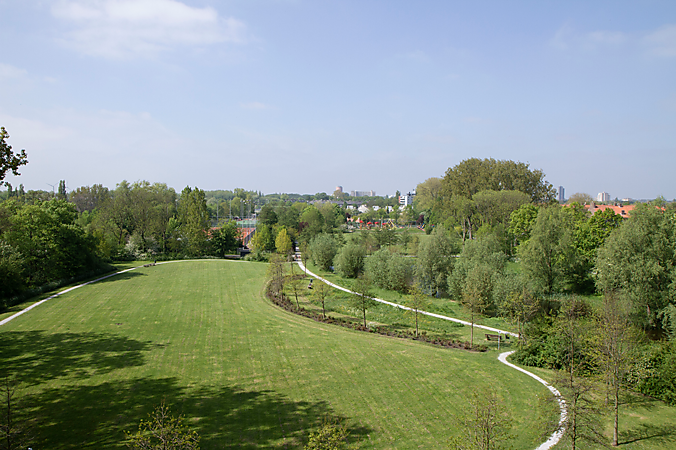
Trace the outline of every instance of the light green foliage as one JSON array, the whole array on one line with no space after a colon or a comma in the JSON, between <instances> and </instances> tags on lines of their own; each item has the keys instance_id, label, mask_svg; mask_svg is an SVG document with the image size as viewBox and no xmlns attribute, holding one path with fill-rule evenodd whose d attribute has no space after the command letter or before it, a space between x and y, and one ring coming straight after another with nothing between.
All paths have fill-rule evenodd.
<instances>
[{"instance_id":1,"label":"light green foliage","mask_svg":"<svg viewBox=\"0 0 676 450\"><path fill-rule=\"evenodd\" d=\"M537 206L530 204L524 204L510 214L509 231L514 239L514 245L517 246L522 243L525 243L530 237L532 229L536 221L539 209Z\"/></svg>"},{"instance_id":2,"label":"light green foliage","mask_svg":"<svg viewBox=\"0 0 676 450\"><path fill-rule=\"evenodd\" d=\"M22 149L19 153L15 154L12 150L12 146L5 141L10 137L4 126L0 127L0 186L7 183L3 181L8 171L11 171L13 175L17 176L21 174L18 171L19 167L28 163L26 152Z\"/></svg>"},{"instance_id":3,"label":"light green foliage","mask_svg":"<svg viewBox=\"0 0 676 450\"><path fill-rule=\"evenodd\" d=\"M453 255L456 249L444 227L440 225L436 227L428 239L423 240L418 246L417 259L415 274L418 281L423 288L434 293L446 288L447 284L447 279L453 268Z\"/></svg>"},{"instance_id":4,"label":"light green foliage","mask_svg":"<svg viewBox=\"0 0 676 450\"><path fill-rule=\"evenodd\" d=\"M149 416L149 420L141 420L138 431L134 434L126 432L127 440L125 443L128 448L142 450L199 450L199 442L200 438L197 432L189 429L184 425L182 416L174 417L163 401Z\"/></svg>"},{"instance_id":5,"label":"light green foliage","mask_svg":"<svg viewBox=\"0 0 676 450\"><path fill-rule=\"evenodd\" d=\"M282 227L280 231L279 231L275 240L276 251L280 254L287 256L287 257L293 253L293 245L291 240L287 232L286 228Z\"/></svg>"},{"instance_id":6,"label":"light green foliage","mask_svg":"<svg viewBox=\"0 0 676 450\"><path fill-rule=\"evenodd\" d=\"M335 270L344 277L349 278L356 278L364 269L364 262L366 254L364 247L353 241L351 241L339 250L335 258Z\"/></svg>"},{"instance_id":7,"label":"light green foliage","mask_svg":"<svg viewBox=\"0 0 676 450\"><path fill-rule=\"evenodd\" d=\"M399 254L393 253L386 249L381 249L366 259L365 269L365 273L373 282L377 286L381 288L401 292L406 292L412 278L414 261L409 258L403 258Z\"/></svg>"},{"instance_id":8,"label":"light green foliage","mask_svg":"<svg viewBox=\"0 0 676 450\"><path fill-rule=\"evenodd\" d=\"M571 215L565 212L562 207L555 206L540 209L530 240L518 247L518 254L521 260L524 274L535 291L540 293L549 294L563 289L567 283L566 274L570 267L574 258L573 235L573 225L571 221Z\"/></svg>"},{"instance_id":9,"label":"light green foliage","mask_svg":"<svg viewBox=\"0 0 676 450\"><path fill-rule=\"evenodd\" d=\"M270 227L264 224L259 224L256 229L256 231L250 242L250 244L254 250L259 251L274 251L275 247L275 240Z\"/></svg>"},{"instance_id":10,"label":"light green foliage","mask_svg":"<svg viewBox=\"0 0 676 450\"><path fill-rule=\"evenodd\" d=\"M672 212L667 212L650 205L638 205L629 218L606 239L604 245L599 249L595 267L597 273L596 286L601 291L621 290L630 298L633 308L633 320L638 325L660 327L659 314L668 304L676 304L676 215Z\"/></svg>"},{"instance_id":11,"label":"light green foliage","mask_svg":"<svg viewBox=\"0 0 676 450\"><path fill-rule=\"evenodd\" d=\"M449 290L453 297L458 300L462 299L467 275L475 266L482 265L491 269L495 276L500 276L504 272L504 268L507 261L507 256L501 250L501 244L495 236L491 235L487 235L479 239L465 241L462 252L455 262L455 266L452 273L448 277ZM487 304L492 304L492 298Z\"/></svg>"},{"instance_id":12,"label":"light green foliage","mask_svg":"<svg viewBox=\"0 0 676 450\"><path fill-rule=\"evenodd\" d=\"M320 428L316 431L310 434L308 444L303 448L306 450L339 450L344 447L348 432L346 426L341 424L335 419L325 417Z\"/></svg>"},{"instance_id":13,"label":"light green foliage","mask_svg":"<svg viewBox=\"0 0 676 450\"><path fill-rule=\"evenodd\" d=\"M332 265L338 249L336 241L331 235L325 234L321 234L313 238L310 244L310 251L314 264L315 264L324 270L329 270Z\"/></svg>"},{"instance_id":14,"label":"light green foliage","mask_svg":"<svg viewBox=\"0 0 676 450\"><path fill-rule=\"evenodd\" d=\"M322 309L322 314L325 319L326 316L326 305L325 303L332 291L332 288L327 284L320 280L318 280L313 287L311 296L313 301L321 305Z\"/></svg>"}]
</instances>

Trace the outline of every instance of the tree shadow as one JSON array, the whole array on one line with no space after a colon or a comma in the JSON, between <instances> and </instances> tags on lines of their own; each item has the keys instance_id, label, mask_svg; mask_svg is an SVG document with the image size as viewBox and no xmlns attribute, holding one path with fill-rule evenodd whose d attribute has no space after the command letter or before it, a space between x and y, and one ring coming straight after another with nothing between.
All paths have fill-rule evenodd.
<instances>
[{"instance_id":1,"label":"tree shadow","mask_svg":"<svg viewBox=\"0 0 676 450\"><path fill-rule=\"evenodd\" d=\"M94 386L68 386L46 390L32 398L33 412L40 422L37 441L33 447L70 449L94 446L101 448L123 448L125 438L124 431L137 432L140 419L147 419L150 412L164 400L175 416L183 414L187 425L201 436L200 447L205 450L214 449L285 449L302 447L310 431L319 425L324 416L337 417L326 402L294 401L285 396L270 390L257 391L245 390L235 387L211 387L194 390L178 385L175 378L152 379L140 378L125 381L105 383ZM348 425L351 442L363 439L372 429L350 424L348 418L338 417Z\"/></svg>"},{"instance_id":2,"label":"tree shadow","mask_svg":"<svg viewBox=\"0 0 676 450\"><path fill-rule=\"evenodd\" d=\"M641 424L636 427L625 431L621 431L620 435L622 438L620 444L627 444L639 441L648 441L653 445L659 444L662 446L666 444L676 442L676 425L663 425Z\"/></svg>"},{"instance_id":3,"label":"tree shadow","mask_svg":"<svg viewBox=\"0 0 676 450\"><path fill-rule=\"evenodd\" d=\"M120 368L144 365L144 352L161 345L128 338L114 334L94 333L47 333L43 331L28 331L26 332L9 332L1 333L0 359L2 363L0 375L8 374L30 385L65 376L80 378L87 378L95 374L104 374Z\"/></svg>"}]
</instances>

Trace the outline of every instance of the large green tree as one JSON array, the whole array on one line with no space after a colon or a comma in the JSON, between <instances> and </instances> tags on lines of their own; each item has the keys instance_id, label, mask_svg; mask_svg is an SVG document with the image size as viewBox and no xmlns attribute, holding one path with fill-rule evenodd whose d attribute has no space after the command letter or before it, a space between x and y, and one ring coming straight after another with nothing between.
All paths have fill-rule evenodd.
<instances>
[{"instance_id":1,"label":"large green tree","mask_svg":"<svg viewBox=\"0 0 676 450\"><path fill-rule=\"evenodd\" d=\"M452 240L443 226L437 226L431 234L428 239L423 240L418 247L417 262L415 270L415 274L419 284L427 291L435 294L447 287L447 280L453 268L453 255L457 252L457 248L453 244Z\"/></svg>"},{"instance_id":2,"label":"large green tree","mask_svg":"<svg viewBox=\"0 0 676 450\"><path fill-rule=\"evenodd\" d=\"M608 236L603 245L598 251L595 268L597 274L596 285L599 290L606 292L617 290L623 291L631 301L633 319L637 325L661 328L661 313L669 304L676 304L676 214L672 211L663 210L651 205L638 205L632 212L632 216Z\"/></svg>"},{"instance_id":3,"label":"large green tree","mask_svg":"<svg viewBox=\"0 0 676 450\"><path fill-rule=\"evenodd\" d=\"M0 128L0 185L7 182L3 181L8 171L11 171L13 175L17 176L20 175L19 171L19 167L28 163L26 151L22 150L16 154L13 151L11 145L7 144L6 140L10 137L4 126Z\"/></svg>"},{"instance_id":4,"label":"large green tree","mask_svg":"<svg viewBox=\"0 0 676 450\"><path fill-rule=\"evenodd\" d=\"M178 207L178 218L181 225L181 232L184 239L184 245L183 249L189 256L199 256L205 253L207 245L208 232L210 227L210 221L204 192L197 187L193 189L186 187L181 194Z\"/></svg>"}]
</instances>

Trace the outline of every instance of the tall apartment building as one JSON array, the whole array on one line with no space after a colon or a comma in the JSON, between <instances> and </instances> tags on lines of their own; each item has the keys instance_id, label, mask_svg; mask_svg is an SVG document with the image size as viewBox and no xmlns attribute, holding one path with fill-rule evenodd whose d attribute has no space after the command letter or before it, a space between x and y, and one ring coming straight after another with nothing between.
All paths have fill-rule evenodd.
<instances>
[{"instance_id":1,"label":"tall apartment building","mask_svg":"<svg viewBox=\"0 0 676 450\"><path fill-rule=\"evenodd\" d=\"M606 192L602 192L597 194L597 201L602 202L606 202L610 201L610 194Z\"/></svg>"},{"instance_id":2,"label":"tall apartment building","mask_svg":"<svg viewBox=\"0 0 676 450\"><path fill-rule=\"evenodd\" d=\"M561 203L565 202L565 190L563 186L559 186L558 191L558 201Z\"/></svg>"},{"instance_id":3,"label":"tall apartment building","mask_svg":"<svg viewBox=\"0 0 676 450\"><path fill-rule=\"evenodd\" d=\"M402 195L399 196L399 204L402 206L407 206L412 204L415 196L415 192L413 193L409 192L408 194Z\"/></svg>"},{"instance_id":4,"label":"tall apartment building","mask_svg":"<svg viewBox=\"0 0 676 450\"><path fill-rule=\"evenodd\" d=\"M371 190L372 191L351 191L350 195L353 197L360 197L369 196L373 197L377 195L376 194L375 191Z\"/></svg>"}]
</instances>

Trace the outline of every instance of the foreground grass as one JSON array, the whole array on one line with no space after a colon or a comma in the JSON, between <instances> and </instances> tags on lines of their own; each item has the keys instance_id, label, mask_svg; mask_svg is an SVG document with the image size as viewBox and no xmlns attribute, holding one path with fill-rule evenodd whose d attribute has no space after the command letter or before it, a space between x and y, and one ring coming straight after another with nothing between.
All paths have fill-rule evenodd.
<instances>
[{"instance_id":1,"label":"foreground grass","mask_svg":"<svg viewBox=\"0 0 676 450\"><path fill-rule=\"evenodd\" d=\"M202 449L239 448L297 448L326 413L347 419L355 448L446 448L448 438L458 431L458 419L467 408L466 395L475 387L496 389L510 412L515 437L513 448L535 448L539 438L533 424L539 413L536 394L547 395L543 386L499 363L492 355L440 349L416 342L374 336L319 323L279 310L262 297L264 264L226 261L176 262L135 270L63 295L0 328L2 368L25 383L32 415L39 420L34 448L122 448L123 430L131 430L163 399L202 435Z\"/></svg>"}]
</instances>

